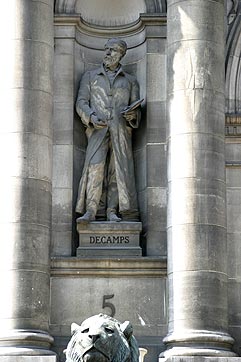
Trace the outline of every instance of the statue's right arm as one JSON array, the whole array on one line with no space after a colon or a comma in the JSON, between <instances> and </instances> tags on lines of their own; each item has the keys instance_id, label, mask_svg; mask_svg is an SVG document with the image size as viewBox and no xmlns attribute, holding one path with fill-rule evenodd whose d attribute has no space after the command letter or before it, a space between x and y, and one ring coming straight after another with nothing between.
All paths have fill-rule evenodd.
<instances>
[{"instance_id":1,"label":"statue's right arm","mask_svg":"<svg viewBox=\"0 0 241 362\"><path fill-rule=\"evenodd\" d=\"M91 115L95 113L94 112L92 108L91 110L90 103L90 72L86 72L82 77L80 83L78 95L76 103L76 110L82 121L85 126L90 127L91 127Z\"/></svg>"}]
</instances>

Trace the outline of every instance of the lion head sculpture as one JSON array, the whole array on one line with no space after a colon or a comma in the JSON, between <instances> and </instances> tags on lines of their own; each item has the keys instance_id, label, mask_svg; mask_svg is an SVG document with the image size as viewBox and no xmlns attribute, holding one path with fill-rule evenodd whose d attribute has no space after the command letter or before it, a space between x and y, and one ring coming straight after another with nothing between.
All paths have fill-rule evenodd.
<instances>
[{"instance_id":1,"label":"lion head sculpture","mask_svg":"<svg viewBox=\"0 0 241 362\"><path fill-rule=\"evenodd\" d=\"M66 362L138 362L139 358L139 351L136 339L133 335L133 328L129 321L122 323L115 319L107 315L99 314L86 319L80 326L74 323L71 326L72 337L65 352L66 354Z\"/></svg>"}]
</instances>

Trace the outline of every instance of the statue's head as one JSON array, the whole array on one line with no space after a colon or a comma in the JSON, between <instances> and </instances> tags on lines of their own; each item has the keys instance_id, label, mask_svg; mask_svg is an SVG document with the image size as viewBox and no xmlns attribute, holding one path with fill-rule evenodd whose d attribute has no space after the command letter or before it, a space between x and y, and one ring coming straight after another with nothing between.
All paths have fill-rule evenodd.
<instances>
[{"instance_id":1,"label":"statue's head","mask_svg":"<svg viewBox=\"0 0 241 362\"><path fill-rule=\"evenodd\" d=\"M139 358L139 349L136 340L133 335L133 330L129 321L121 323L115 319L103 314L98 314L87 319L80 325L73 323L71 327L72 337L67 347L66 354L66 362L138 362Z\"/></svg>"},{"instance_id":2,"label":"statue's head","mask_svg":"<svg viewBox=\"0 0 241 362\"><path fill-rule=\"evenodd\" d=\"M121 53L123 57L126 53L127 49L127 44L124 40L117 38L112 38L110 39L109 39L105 45L105 48L110 46L113 47L118 48Z\"/></svg>"},{"instance_id":3,"label":"statue's head","mask_svg":"<svg viewBox=\"0 0 241 362\"><path fill-rule=\"evenodd\" d=\"M105 53L103 61L105 66L108 68L113 68L113 69L118 66L120 61L124 55L125 55L127 50L127 46L126 42L118 38L110 38L105 45Z\"/></svg>"}]
</instances>

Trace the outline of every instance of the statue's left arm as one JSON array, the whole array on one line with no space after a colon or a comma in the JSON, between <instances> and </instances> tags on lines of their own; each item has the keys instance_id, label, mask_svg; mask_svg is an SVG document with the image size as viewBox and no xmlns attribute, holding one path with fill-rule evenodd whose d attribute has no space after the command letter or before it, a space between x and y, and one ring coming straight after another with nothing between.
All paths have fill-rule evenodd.
<instances>
[{"instance_id":1,"label":"statue's left arm","mask_svg":"<svg viewBox=\"0 0 241 362\"><path fill-rule=\"evenodd\" d=\"M139 106L138 108L137 108L131 112L128 112L128 113L125 117L129 124L132 128L138 128L141 117L141 110ZM130 98L130 104L140 99L139 85L136 79L133 79L132 84Z\"/></svg>"}]
</instances>

